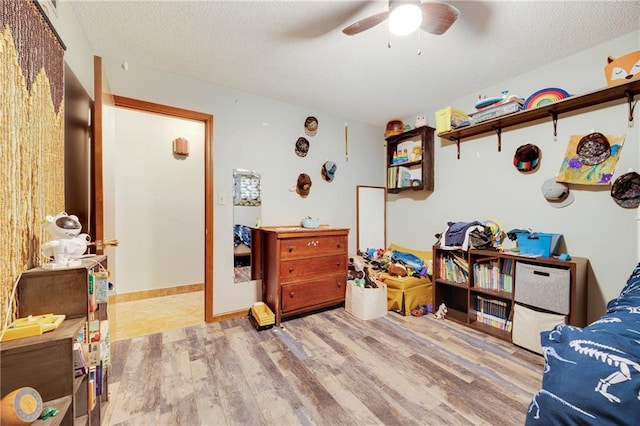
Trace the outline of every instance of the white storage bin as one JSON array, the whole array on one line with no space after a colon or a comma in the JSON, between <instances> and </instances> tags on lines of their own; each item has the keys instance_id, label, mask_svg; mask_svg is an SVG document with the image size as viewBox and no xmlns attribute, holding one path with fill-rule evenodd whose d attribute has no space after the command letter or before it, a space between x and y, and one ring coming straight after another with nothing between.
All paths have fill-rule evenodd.
<instances>
[{"instance_id":1,"label":"white storage bin","mask_svg":"<svg viewBox=\"0 0 640 426\"><path fill-rule=\"evenodd\" d=\"M387 287L383 284L377 288L365 288L359 287L352 281L348 281L347 284L345 299L345 310L360 319L365 320L373 319L387 315Z\"/></svg>"},{"instance_id":2,"label":"white storage bin","mask_svg":"<svg viewBox=\"0 0 640 426\"><path fill-rule=\"evenodd\" d=\"M514 300L518 302L545 310L560 314L567 315L570 313L570 270L568 269L536 265L522 262L516 262L515 279L515 289Z\"/></svg>"},{"instance_id":3,"label":"white storage bin","mask_svg":"<svg viewBox=\"0 0 640 426\"><path fill-rule=\"evenodd\" d=\"M549 331L559 324L565 324L565 316L546 312L541 312L533 310L518 304L514 304L514 314L512 334L512 342L517 345L525 348L537 353L542 354L542 350L540 342L540 333L544 331Z\"/></svg>"}]
</instances>

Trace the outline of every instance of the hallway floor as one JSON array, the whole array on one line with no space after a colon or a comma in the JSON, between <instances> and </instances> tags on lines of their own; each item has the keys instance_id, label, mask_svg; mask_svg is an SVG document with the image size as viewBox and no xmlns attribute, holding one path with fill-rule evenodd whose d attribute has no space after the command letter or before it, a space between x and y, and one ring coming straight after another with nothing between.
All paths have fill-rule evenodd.
<instances>
[{"instance_id":1,"label":"hallway floor","mask_svg":"<svg viewBox=\"0 0 640 426\"><path fill-rule=\"evenodd\" d=\"M204 291L193 292L109 304L109 314L111 341L115 341L162 332L168 330L204 323Z\"/></svg>"}]
</instances>

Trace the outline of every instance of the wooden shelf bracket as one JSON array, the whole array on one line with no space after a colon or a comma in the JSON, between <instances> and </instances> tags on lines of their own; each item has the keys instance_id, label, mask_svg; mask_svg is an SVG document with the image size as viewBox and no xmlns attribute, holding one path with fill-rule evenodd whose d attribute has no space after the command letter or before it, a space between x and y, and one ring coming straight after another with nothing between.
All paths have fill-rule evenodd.
<instances>
[{"instance_id":1,"label":"wooden shelf bracket","mask_svg":"<svg viewBox=\"0 0 640 426\"><path fill-rule=\"evenodd\" d=\"M502 131L501 127L497 127L495 126L493 127L497 135L498 143L498 152L501 152L501 131Z\"/></svg>"},{"instance_id":2,"label":"wooden shelf bracket","mask_svg":"<svg viewBox=\"0 0 640 426\"><path fill-rule=\"evenodd\" d=\"M633 117L635 107L637 102L638 101L634 102L634 97L633 93L629 90L626 90L625 93L627 97L629 108L628 123L628 127L633 127L634 115Z\"/></svg>"},{"instance_id":3,"label":"wooden shelf bracket","mask_svg":"<svg viewBox=\"0 0 640 426\"><path fill-rule=\"evenodd\" d=\"M457 148L457 158L459 161L460 157L460 138L456 138L455 141Z\"/></svg>"}]
</instances>

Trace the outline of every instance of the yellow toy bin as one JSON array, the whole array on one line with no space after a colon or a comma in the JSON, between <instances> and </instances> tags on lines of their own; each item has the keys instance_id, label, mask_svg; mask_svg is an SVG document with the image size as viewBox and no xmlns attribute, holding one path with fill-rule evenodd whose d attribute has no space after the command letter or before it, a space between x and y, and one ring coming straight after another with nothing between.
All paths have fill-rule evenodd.
<instances>
[{"instance_id":1,"label":"yellow toy bin","mask_svg":"<svg viewBox=\"0 0 640 426\"><path fill-rule=\"evenodd\" d=\"M461 123L470 119L470 116L464 112L459 110L452 107L447 107L436 112L436 133L439 134L449 131L459 126Z\"/></svg>"}]
</instances>

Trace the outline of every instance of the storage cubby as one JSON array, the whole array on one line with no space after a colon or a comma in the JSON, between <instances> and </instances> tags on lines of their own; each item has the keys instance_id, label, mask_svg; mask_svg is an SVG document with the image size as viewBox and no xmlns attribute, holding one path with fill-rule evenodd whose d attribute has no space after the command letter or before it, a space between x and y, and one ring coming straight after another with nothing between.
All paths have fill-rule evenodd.
<instances>
[{"instance_id":1,"label":"storage cubby","mask_svg":"<svg viewBox=\"0 0 640 426\"><path fill-rule=\"evenodd\" d=\"M514 310L516 303L533 310L552 313L563 316L568 324L579 326L586 325L587 268L588 260L584 258L574 258L570 261L562 261L556 258L533 258L490 250L471 250L467 251L443 249L436 245L433 249L434 257L433 280L433 305L435 310L443 302L448 310L447 318L506 341L512 342L512 334ZM467 268L464 274L455 271Z\"/></svg>"},{"instance_id":2,"label":"storage cubby","mask_svg":"<svg viewBox=\"0 0 640 426\"><path fill-rule=\"evenodd\" d=\"M424 126L409 130L403 133L386 138L387 146L387 193L397 193L408 190L434 190L434 128Z\"/></svg>"},{"instance_id":3,"label":"storage cubby","mask_svg":"<svg viewBox=\"0 0 640 426\"><path fill-rule=\"evenodd\" d=\"M109 347L107 301L108 294L104 286L99 290L91 276L106 270L107 256L97 256L82 260L80 267L57 269L34 268L23 273L17 283L18 317L48 314L65 315L65 319L57 329L38 335L1 343L0 392L2 397L19 387L33 387L41 396L46 406L55 406L60 414L48 420L46 424L81 425L100 425L102 415L101 405L108 400L108 371ZM74 363L74 346L76 342L96 345L101 351L93 371L96 380L90 380L91 371L76 377ZM99 341L90 343L88 321L97 321L103 325Z\"/></svg>"}]
</instances>

